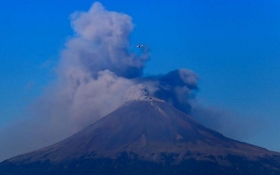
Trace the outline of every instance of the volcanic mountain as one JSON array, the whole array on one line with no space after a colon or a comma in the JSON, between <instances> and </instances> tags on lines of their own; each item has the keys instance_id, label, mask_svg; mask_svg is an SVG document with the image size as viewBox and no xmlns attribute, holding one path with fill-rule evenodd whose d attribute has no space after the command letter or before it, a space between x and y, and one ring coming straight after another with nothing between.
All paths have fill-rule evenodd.
<instances>
[{"instance_id":1,"label":"volcanic mountain","mask_svg":"<svg viewBox=\"0 0 280 175\"><path fill-rule=\"evenodd\" d=\"M164 101L149 97L144 99L132 101L126 103L110 114L72 136L58 143L45 148L9 159L0 163L0 175L30 175L34 174L47 175L53 175L57 174L61 175L114 174L140 174L150 175L174 174L213 175L218 173L232 175L244 174L249 175L280 174L280 153L273 152L262 148L228 138L217 132L201 125L188 115L178 110Z\"/></svg>"}]
</instances>

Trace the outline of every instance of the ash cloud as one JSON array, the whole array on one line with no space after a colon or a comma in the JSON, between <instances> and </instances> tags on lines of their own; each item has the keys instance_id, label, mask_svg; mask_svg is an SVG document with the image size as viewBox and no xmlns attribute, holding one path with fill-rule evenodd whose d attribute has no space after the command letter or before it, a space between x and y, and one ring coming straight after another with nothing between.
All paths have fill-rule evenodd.
<instances>
[{"instance_id":1,"label":"ash cloud","mask_svg":"<svg viewBox=\"0 0 280 175\"><path fill-rule=\"evenodd\" d=\"M74 37L67 41L66 47L62 52L61 59L57 68L58 81L48 89L48 91L34 106L40 110L36 113L43 113L51 119L52 123L61 125L62 122L71 127L65 130L69 132L75 132L111 112L128 100L139 99L139 93L135 92L133 96L127 93L128 89L144 90L139 89L139 84L143 85L151 95L165 100L177 107L189 111L190 106L187 99L191 97L192 91L197 88L197 77L194 72L186 69L181 69L172 71L165 75L149 77L143 77L143 70L149 58L149 50L147 46L141 47L141 54L137 54L130 51L129 36L133 29L133 25L131 17L126 14L108 11L99 3L94 3L88 12L76 12L71 15L71 23L75 33Z\"/></svg>"},{"instance_id":2,"label":"ash cloud","mask_svg":"<svg viewBox=\"0 0 280 175\"><path fill-rule=\"evenodd\" d=\"M132 52L130 49L129 37L134 27L131 17L125 14L106 10L101 3L95 2L87 12L76 12L71 15L71 25L75 34L65 44L65 48L61 53L61 57L56 68L57 79L48 86L42 96L35 101L27 110L29 118L20 122L15 123L10 127L0 130L1 141L0 146L1 152L6 155L0 155L0 159L2 159L39 148L51 144L71 135L116 109L128 100L140 99L145 95L149 94L162 99L187 112L191 109L188 102L197 86L197 77L194 72L186 69L181 69L172 71L165 75L161 75L146 77L143 76L143 71L149 59L149 49L146 45L140 49L141 54ZM7 135L14 137L7 139ZM17 145L21 145L20 149Z\"/></svg>"},{"instance_id":3,"label":"ash cloud","mask_svg":"<svg viewBox=\"0 0 280 175\"><path fill-rule=\"evenodd\" d=\"M149 53L144 49L141 55L129 51L129 36L133 28L132 18L125 14L108 11L99 3L94 3L88 12L76 12L71 15L71 23L76 35L66 43L66 47L62 52L62 56L57 71L58 80L55 85L51 86L49 92L40 100L41 106L45 106L44 109L54 121L63 119L70 123L72 129L67 129L74 132L93 122L112 111L126 101L125 94L128 88L135 85L133 79L142 76L144 67L149 58Z\"/></svg>"},{"instance_id":4,"label":"ash cloud","mask_svg":"<svg viewBox=\"0 0 280 175\"><path fill-rule=\"evenodd\" d=\"M141 54L132 53L130 49L129 37L134 27L131 17L125 14L106 10L100 3L96 2L92 6L87 12L76 12L71 15L71 25L74 31L75 35L67 41L56 69L57 80L46 87L45 93L32 104L28 109L28 113L29 119L21 122L15 123L10 127L0 130L0 146L1 152L6 154L0 155L0 160L25 152L40 148L56 142L76 132L111 112L127 101L130 100L140 99L147 94L162 99L178 108L186 113L190 113L192 106L189 100L193 99L198 88L198 77L193 71L186 69L182 69L174 70L164 75L159 75L144 77L143 71L149 59L149 49L146 45L141 50ZM9 139L6 135L10 135Z\"/></svg>"},{"instance_id":5,"label":"ash cloud","mask_svg":"<svg viewBox=\"0 0 280 175\"><path fill-rule=\"evenodd\" d=\"M142 81L145 85L146 81L148 81L152 82L156 86L153 91L152 95L156 97L164 100L180 110L188 114L191 110L191 105L189 102L189 100L194 98L196 90L199 88L197 87L198 81L198 77L193 71L186 69L179 69L170 72L165 75L149 77L142 79Z\"/></svg>"}]
</instances>

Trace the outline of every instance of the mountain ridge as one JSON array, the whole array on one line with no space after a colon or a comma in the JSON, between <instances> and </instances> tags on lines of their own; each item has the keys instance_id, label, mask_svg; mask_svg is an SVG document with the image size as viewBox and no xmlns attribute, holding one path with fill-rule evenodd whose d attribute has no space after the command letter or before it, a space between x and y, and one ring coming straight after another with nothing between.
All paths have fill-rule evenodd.
<instances>
[{"instance_id":1,"label":"mountain ridge","mask_svg":"<svg viewBox=\"0 0 280 175\"><path fill-rule=\"evenodd\" d=\"M42 149L25 154L17 156L0 163L0 173L1 171L1 164L12 165L29 165L37 163L41 165L48 162L50 167L66 164L70 162L98 161L113 162L112 166L117 166L121 163L128 161L128 166L132 162L133 166L143 165L147 164L152 167L163 166L170 166L171 169L177 166L185 172L186 171L181 165L187 163L199 165L202 163L210 166L232 168L239 164L243 161L243 164L254 165L258 162L258 166L264 169L273 169L273 172L280 172L280 153L269 151L263 148L238 141L228 138L213 130L205 127L197 122L190 116L178 110L169 104L161 100L149 97L139 100L130 101L121 106L116 110L72 136L58 143ZM270 162L271 166L267 167L266 163L260 162Z\"/></svg>"}]
</instances>

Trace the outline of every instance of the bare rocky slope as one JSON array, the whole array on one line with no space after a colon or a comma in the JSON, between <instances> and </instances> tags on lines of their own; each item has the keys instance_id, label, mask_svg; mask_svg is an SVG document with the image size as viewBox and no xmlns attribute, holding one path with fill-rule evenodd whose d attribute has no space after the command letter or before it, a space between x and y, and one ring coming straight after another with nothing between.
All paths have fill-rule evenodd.
<instances>
[{"instance_id":1,"label":"bare rocky slope","mask_svg":"<svg viewBox=\"0 0 280 175\"><path fill-rule=\"evenodd\" d=\"M29 153L17 156L0 163L0 175L24 175L39 174L43 175L52 174L66 175L109 174L143 174L147 175L152 174L178 174L210 175L219 173L236 175L240 174L253 175L258 175L271 174L280 175L280 153L273 152L256 146L230 139L215 131L204 127L189 116L163 101L152 98L145 98L147 99L128 102L110 114L95 123L90 125L74 135L58 143L42 149Z\"/></svg>"}]
</instances>

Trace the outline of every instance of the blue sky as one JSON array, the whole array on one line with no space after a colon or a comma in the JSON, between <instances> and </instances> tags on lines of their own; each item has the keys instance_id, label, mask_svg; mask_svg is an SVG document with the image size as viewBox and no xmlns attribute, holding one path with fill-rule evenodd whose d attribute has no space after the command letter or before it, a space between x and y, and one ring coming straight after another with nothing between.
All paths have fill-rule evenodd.
<instances>
[{"instance_id":1,"label":"blue sky","mask_svg":"<svg viewBox=\"0 0 280 175\"><path fill-rule=\"evenodd\" d=\"M261 131L242 140L274 150L280 151L280 107L280 80L279 76L280 64L280 2L276 0L263 1L259 0L238 0L234 1L220 0L211 1L201 0L182 0L154 2L137 0L133 1L126 0L114 1L105 0L100 2L109 10L125 13L132 17L135 27L131 35L131 46L142 42L151 48L151 59L144 71L146 75L157 74L162 74L178 68L189 68L198 74L200 78L197 99L202 105L229 111L234 114L241 126L243 118L252 125L265 124L259 127ZM60 52L64 47L65 41L73 35L69 18L70 14L76 11L87 11L94 1L86 0L82 1L72 0L67 1L55 0L44 1L40 0L32 0L20 1L14 0L0 3L0 36L1 40L0 47L0 127L5 127L14 121L21 119L26 106L43 93L44 88L55 78L55 67L60 57Z\"/></svg>"}]
</instances>

